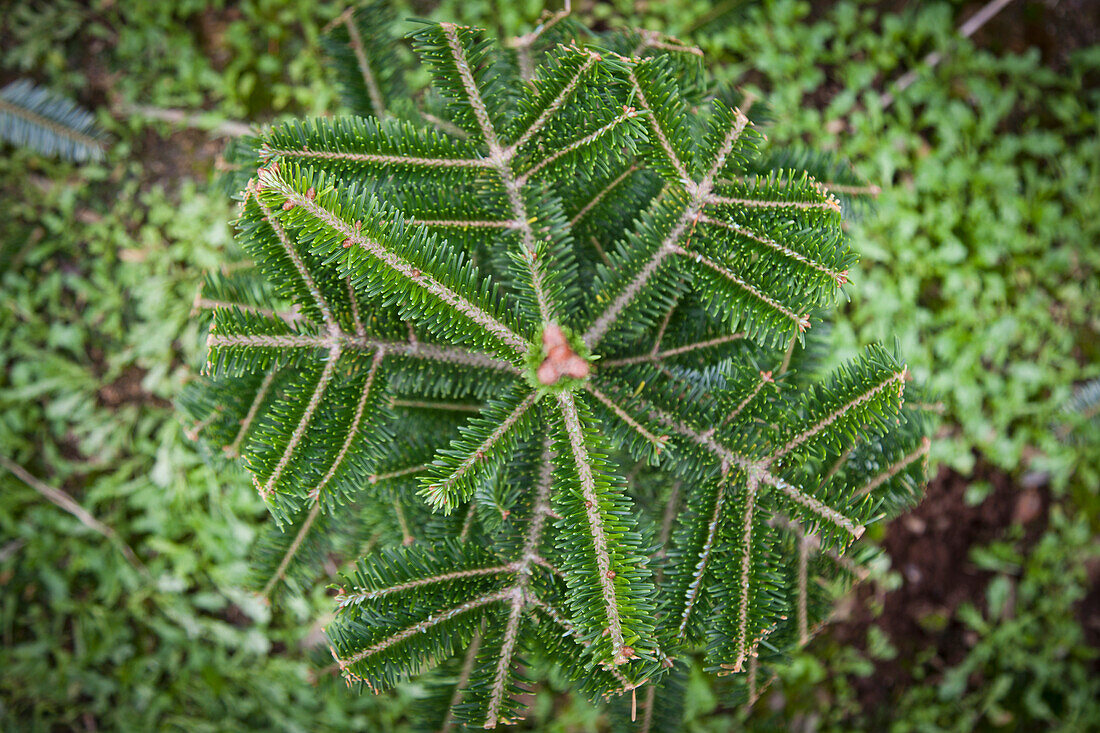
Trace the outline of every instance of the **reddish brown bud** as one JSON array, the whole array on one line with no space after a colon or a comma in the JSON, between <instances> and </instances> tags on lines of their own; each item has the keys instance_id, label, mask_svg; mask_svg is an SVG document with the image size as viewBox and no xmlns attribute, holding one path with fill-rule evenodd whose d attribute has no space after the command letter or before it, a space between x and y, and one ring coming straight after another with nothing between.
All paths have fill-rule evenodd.
<instances>
[{"instance_id":1,"label":"reddish brown bud","mask_svg":"<svg viewBox=\"0 0 1100 733\"><path fill-rule=\"evenodd\" d=\"M569 344L561 327L556 324L550 324L543 332L543 345L547 355L537 371L537 377L540 383L549 386L557 383L563 376L567 376L578 379L585 379L589 374L589 366L588 362L576 354Z\"/></svg>"}]
</instances>

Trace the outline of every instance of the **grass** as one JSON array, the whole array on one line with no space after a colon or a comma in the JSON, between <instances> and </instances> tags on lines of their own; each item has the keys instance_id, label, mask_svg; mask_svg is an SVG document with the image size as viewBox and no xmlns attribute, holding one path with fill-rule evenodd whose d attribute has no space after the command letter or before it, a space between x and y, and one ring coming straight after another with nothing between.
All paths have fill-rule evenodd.
<instances>
[{"instance_id":1,"label":"grass","mask_svg":"<svg viewBox=\"0 0 1100 733\"><path fill-rule=\"evenodd\" d=\"M203 461L170 404L200 359L202 334L190 310L201 272L233 257L229 204L209 182L217 148L203 132L183 131L118 111L136 103L205 111L199 125L336 111L338 105L315 42L322 27L339 9L285 0L254 0L207 12L204 3L18 3L0 22L0 72L4 81L23 74L94 107L114 143L106 162L76 167L6 148L0 159L0 440L3 455L74 498L131 546L149 573L134 568L115 546L6 471L0 472L0 721L4 729L398 730L414 688L394 698L353 697L329 674L313 685L315 620L328 607L322 591L272 610L246 592L248 547L267 514L245 477ZM996 577L1012 578L1019 602L1011 619L976 607L964 613L979 641L956 671L900 694L897 730L949 728L956 706L975 724L1047 719L1044 710L996 679L1025 680L1086 716L1090 661L1075 633L1075 601L1089 586L1082 567L1100 523L1100 447L1081 430L1065 439L1053 428L1074 385L1100 374L1100 276L1100 91L1100 47L1083 48L1052 67L1035 52L956 41L959 7L937 2L886 16L871 4L847 1L821 12L801 2L765 2L714 20L710 3L681 0L648 8L647 25L672 31L699 25L695 36L726 77L759 90L771 104L770 139L835 150L884 191L851 227L854 247L863 254L850 301L834 333L838 360L866 341L898 334L903 354L944 405L937 457L966 472L977 458L1020 474L1047 472L1068 497L1043 541ZM844 684L869 669L861 654L844 648L797 657L782 685L788 706L750 722L785 726L811 715L840 730L861 718ZM511 34L538 15L537 3L447 3L434 11L441 17L497 24ZM698 681L689 688L694 730L721 730L736 718L717 691ZM559 730L596 730L596 713L544 693L535 706ZM947 57L883 109L882 89L933 50ZM596 20L632 10L629 2L596 5ZM988 683L967 683L977 669Z\"/></svg>"},{"instance_id":2,"label":"grass","mask_svg":"<svg viewBox=\"0 0 1100 733\"><path fill-rule=\"evenodd\" d=\"M5 365L0 378L0 442L7 456L53 486L69 493L101 521L114 528L148 567L147 573L131 566L115 546L5 471L0 494L2 661L0 665L0 728L33 729L71 728L224 730L269 727L312 731L318 717L331 727L379 727L387 720L385 708L372 698L349 698L329 679L319 692L308 684L312 666L298 649L311 629L309 603L275 615L244 590L249 544L266 512L243 476L217 472L197 455L171 405L200 347L201 335L189 313L200 266L215 267L231 242L227 227L228 205L186 180L175 190L141 184L139 164L81 168L38 162L18 153L0 161L9 216L4 231L0 351ZM32 183L16 195L20 182Z\"/></svg>"}]
</instances>

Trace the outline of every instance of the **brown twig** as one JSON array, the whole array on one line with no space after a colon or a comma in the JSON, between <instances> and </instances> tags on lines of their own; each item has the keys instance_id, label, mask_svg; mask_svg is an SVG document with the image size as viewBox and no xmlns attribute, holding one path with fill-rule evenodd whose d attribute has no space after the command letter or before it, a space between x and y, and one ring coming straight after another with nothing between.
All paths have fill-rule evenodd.
<instances>
[{"instance_id":1,"label":"brown twig","mask_svg":"<svg viewBox=\"0 0 1100 733\"><path fill-rule=\"evenodd\" d=\"M218 121L211 117L208 122L205 114L178 109L162 108L149 105L133 104L123 102L116 105L116 111L121 115L133 116L162 121L177 125L205 130L219 137L237 137L253 134L253 126L242 122L231 120Z\"/></svg>"},{"instance_id":2,"label":"brown twig","mask_svg":"<svg viewBox=\"0 0 1100 733\"><path fill-rule=\"evenodd\" d=\"M1013 0L991 0L958 28L958 34L964 38L969 38L1008 5ZM880 97L880 102L884 110L896 102L896 96L913 84L919 78L922 68L910 69L895 82L895 92L884 92ZM934 68L945 58L941 52L931 52L923 60L922 67Z\"/></svg>"},{"instance_id":3,"label":"brown twig","mask_svg":"<svg viewBox=\"0 0 1100 733\"><path fill-rule=\"evenodd\" d=\"M85 509L66 493L45 483L5 456L0 455L0 465L54 504L78 519L81 523L105 537L115 544L130 564L145 575L149 574L148 570L129 545L124 542L114 529L100 521Z\"/></svg>"}]
</instances>

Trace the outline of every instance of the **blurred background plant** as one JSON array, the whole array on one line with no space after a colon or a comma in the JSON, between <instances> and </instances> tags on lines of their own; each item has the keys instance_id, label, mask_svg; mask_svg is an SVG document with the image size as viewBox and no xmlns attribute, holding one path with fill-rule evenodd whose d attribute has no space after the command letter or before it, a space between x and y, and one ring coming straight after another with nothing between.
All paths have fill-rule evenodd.
<instances>
[{"instance_id":1,"label":"blurred background plant","mask_svg":"<svg viewBox=\"0 0 1100 733\"><path fill-rule=\"evenodd\" d=\"M1100 726L1100 494L1100 433L1095 426L1095 380L1100 374L1100 20L1095 2L1012 0L968 40L957 30L983 3L653 1L577 2L582 23L646 26L701 45L718 76L760 94L770 105L766 131L773 142L833 150L882 191L850 224L854 247L862 256L852 297L831 335L837 360L894 331L915 373L938 395L943 427L932 452L944 466L921 508L873 534L893 560L853 594L829 628L748 711L700 676L688 680L689 731L726 730L737 721L759 729L836 730L1086 729ZM0 88L21 78L90 109L111 146L103 160L74 164L4 143L0 155L0 455L29 477L0 469L0 726L6 729L401 730L415 687L385 698L350 696L313 654L320 630L299 628L331 605L322 592L269 609L245 590L249 546L267 512L243 476L211 466L196 452L171 405L201 355L200 328L190 312L202 271L232 258L231 204L212 183L225 140L251 122L340 111L318 38L342 7L291 0L148 2L16 0L0 18ZM541 2L397 2L398 15L458 20L513 36L534 26ZM551 684L537 690L531 726L543 730L603 730L598 712L560 696ZM35 478L68 495L114 533L112 541L46 499ZM905 90L895 82L911 69L917 74Z\"/></svg>"}]
</instances>

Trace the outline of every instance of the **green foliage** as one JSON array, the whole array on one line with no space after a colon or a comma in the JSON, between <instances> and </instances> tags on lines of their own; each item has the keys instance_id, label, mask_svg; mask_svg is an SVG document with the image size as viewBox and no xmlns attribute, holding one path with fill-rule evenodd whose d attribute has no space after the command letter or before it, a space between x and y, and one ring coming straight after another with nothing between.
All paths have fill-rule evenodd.
<instances>
[{"instance_id":1,"label":"green foliage","mask_svg":"<svg viewBox=\"0 0 1100 733\"><path fill-rule=\"evenodd\" d=\"M134 120L114 121L98 100L116 94L124 101L209 110L210 117L252 120L340 111L334 76L322 73L321 27L339 12L338 6L285 0L247 0L222 9L203 2L123 3L14 2L0 17L0 66L95 107L114 144L113 167L54 165L20 152L2 157L0 356L0 441L11 456L72 496L119 531L164 583L151 592L111 546L6 474L1 476L0 591L5 608L0 673L0 728L256 728L407 730L410 691L418 710L448 707L465 658L450 660L431 680L392 699L352 698L323 673L310 689L311 672L332 664L329 653L303 660L304 625L332 607L316 587L316 569L375 545L393 547L437 521L417 498L398 505L412 533L393 521L395 491L416 495L415 474L369 485L380 500L348 507L338 528L311 534L305 562L285 570L293 591L270 619L238 587L269 583L309 513L295 515L282 533L216 450L202 465L162 401L101 402L99 391L129 371L164 401L174 397L201 344L187 315L201 269L217 270L226 258L223 207L190 182L210 172L193 161L197 138ZM740 2L678 1L645 4L644 27L689 36L707 49L709 71L735 83L749 70L773 109L752 108L773 141L855 162L858 172L883 189L869 217L852 222L853 249L865 258L830 347L813 338L829 331L815 322L808 345L827 360L842 361L861 340L898 334L915 373L939 378L949 435L932 449L964 467L975 448L1010 466L1024 446L1038 445L1051 456L1033 467L1074 465L1077 486L1096 487L1096 442L1087 422L1057 414L1074 384L1095 377L1094 259L1096 193L1095 92L1081 82L1096 71L1096 51L1082 52L1056 77L1036 55L986 50L1000 39L955 43L951 36L964 6L930 2L898 15L848 1L819 13L804 2L772 2L745 13ZM784 666L786 707L769 719L761 703L745 727L856 729L857 703L825 685L869 670L867 660L846 649L819 660L819 647ZM528 727L553 731L603 730L607 717L567 694L567 676L547 662L563 640L540 627L527 655L536 684ZM1029 627L1026 659L999 665L1031 680L1044 679L1047 698L1096 696L1081 679L1082 660L1063 651L1074 619L1061 609ZM697 663L672 669L684 702L657 708L667 727L724 732L740 722L728 712L741 700ZM431 12L516 35L534 27L542 2L445 1ZM1057 534L1043 549L1053 571L1029 572L1037 598L1055 604L1079 594L1078 544ZM935 687L888 711L894 721L971 718L992 687L937 697ZM502 527L526 510L499 481L478 493L477 520ZM749 161L755 173L788 167L807 170L819 180L862 186L774 148ZM472 403L498 391L505 381L451 366L447 390L466 389ZM606 201L650 199L663 181L640 170L611 191ZM910 67L922 69L918 81L886 112L874 107L875 92ZM397 407L405 420L420 419L453 436L470 413ZM639 459L654 449L600 404L591 406ZM386 473L430 461L432 450L413 443L393 446ZM572 228L577 241L612 241L615 220L585 217ZM620 0L592 5L585 19L619 24L641 4ZM664 351L706 338L685 305ZM429 376L409 368L389 384L412 393L437 388L442 363ZM605 183L577 181L562 203L574 215ZM648 700L671 698L670 681L637 689L638 719L644 723ZM637 501L660 503L668 487L637 480ZM980 643L985 661L1018 648L999 635L997 645ZM925 265L925 249L951 244L951 260ZM628 731L631 697L625 695L610 713ZM210 443L227 445L239 431L225 419ZM212 398L251 400L236 382ZM598 257L577 263L582 283L593 277ZM948 57L935 71L920 67L930 50ZM1081 509L1096 527L1096 501L1085 491ZM861 460L896 461L866 445ZM1002 616L980 627L980 641L1006 621ZM712 347L711 355L740 353L733 342ZM1011 248L998 264L978 253ZM689 367L704 363L687 352L674 358ZM203 296L245 298L207 286ZM397 107L395 116L420 121L420 114ZM413 72L407 82L415 92L426 80ZM398 18L426 11L399 5ZM246 302L271 305L267 291ZM848 219L849 199L833 186ZM1015 323L991 335L987 325ZM1028 727L1026 710L1012 724Z\"/></svg>"},{"instance_id":2,"label":"green foliage","mask_svg":"<svg viewBox=\"0 0 1100 733\"><path fill-rule=\"evenodd\" d=\"M750 68L755 74L753 89L767 98L775 119L768 132L774 143L829 150L858 163L859 172L881 189L871 215L854 220L850 236L865 259L851 271L856 287L834 334L834 355L851 354L859 343L897 336L916 376L943 405L945 419L956 429L933 450L958 469L969 470L976 450L1007 470L1028 459L1036 470L1052 470L1058 484L1090 482L1074 475L1081 449L1066 445L1050 428L1075 385L1100 374L1095 303L1100 299L1096 209L1100 208L1100 149L1096 132L1100 101L1093 84L1100 60L1094 48L1076 51L1059 72L1048 67L1035 48L994 53L954 36L959 14L949 3L923 3L895 14L852 3L840 3L812 21L807 3L777 2L751 7L740 21L722 28L708 26L696 39L710 56L731 62L716 72L737 81ZM916 81L885 110L879 97L884 84L910 69L920 70ZM932 70L921 64L924 54L935 51L945 59Z\"/></svg>"},{"instance_id":3,"label":"green foliage","mask_svg":"<svg viewBox=\"0 0 1100 733\"><path fill-rule=\"evenodd\" d=\"M396 43L397 15L392 4L381 0L374 0L356 7L351 7L331 22L332 30L323 36L322 43L337 78L342 96L350 110L356 114L381 118L388 116L394 106L405 103L399 56L401 49Z\"/></svg>"},{"instance_id":4,"label":"green foliage","mask_svg":"<svg viewBox=\"0 0 1100 733\"><path fill-rule=\"evenodd\" d=\"M1089 590L1087 563L1099 557L1086 522L1055 514L1051 530L1025 559L1015 554L1010 547L992 547L987 552L998 557L993 568L976 553L971 556L979 567L999 572L986 588L984 609L967 604L957 613L978 640L961 663L947 671L936 685L914 687L902 696L905 723L893 727L897 731L920 730L934 725L941 730L971 730L979 726L1002 726L1027 721L1027 725L1042 725L1053 730L1086 729L1100 719L1100 685L1093 670L1099 652L1086 643L1077 608Z\"/></svg>"},{"instance_id":5,"label":"green foliage","mask_svg":"<svg viewBox=\"0 0 1100 733\"><path fill-rule=\"evenodd\" d=\"M978 603L961 605L952 619L961 622L960 634L967 648L960 661L944 668L943 659L930 650L911 659L899 659L912 682L889 691L890 704L880 709L860 709L852 684L876 673L875 660L892 660L898 653L884 633L871 625L865 652L831 643L815 645L816 656L803 652L782 671L776 683L787 709L778 713L762 703L741 721L748 728L773 729L806 713L807 702L821 731L883 730L898 731L958 731L1026 728L1065 731L1090 729L1100 717L1100 685L1094 672L1098 651L1087 643L1080 619L1082 601L1090 589L1089 566L1097 561L1095 539L1084 517L1072 518L1056 507L1048 531L1025 556L1019 551L1010 529L1008 539L973 549L966 561L994 574Z\"/></svg>"},{"instance_id":6,"label":"green foliage","mask_svg":"<svg viewBox=\"0 0 1100 733\"><path fill-rule=\"evenodd\" d=\"M319 592L274 615L244 589L250 574L248 549L266 514L241 473L205 463L195 452L170 402L190 376L187 362L202 344L190 307L199 281L196 262L211 268L233 251L225 204L185 180L174 192L142 180L147 171L137 162L123 164L116 182L103 163L56 163L22 150L0 157L0 199L6 213L0 235L0 442L5 456L71 496L130 545L148 568L148 575L134 569L116 547L0 467L0 727L6 730L99 729L208 731L234 729L325 730L392 727L399 702L383 707L372 699L347 700L343 684L322 674L317 688L307 685L315 665L296 650L309 643L306 623L325 600ZM119 160L130 159L129 141L123 136L114 148Z\"/></svg>"},{"instance_id":7,"label":"green foliage","mask_svg":"<svg viewBox=\"0 0 1100 733\"><path fill-rule=\"evenodd\" d=\"M758 675L806 640L829 606L816 582L848 577L836 558L873 523L916 498L928 445L918 413L902 406L907 372L893 353L875 346L826 377L817 376L811 350L798 347L846 282L852 256L840 231L841 204L804 171L765 168L749 118L711 95L694 49L644 33L575 36L570 45L541 48L537 33L518 39L506 53L480 31L445 23L419 25L410 41L431 75L432 112L398 119L327 118L273 125L239 155L258 166L239 197L238 239L252 265L209 282L211 320L207 373L182 400L217 452L240 454L289 541L264 544L265 568L286 548L262 590L269 595L288 577L300 584L326 533L355 517L376 537L401 538L402 550L382 544L345 575L328 637L344 677L378 692L443 663L440 716L491 728L523 715L517 697L532 661L550 662L591 699L655 685L702 653L708 667L752 688ZM401 55L359 45L388 41L375 20L344 16L329 43L353 46L336 60L351 109L383 109L377 60ZM621 222L616 231L593 227L588 242L575 229L584 220ZM566 38L573 26L547 22Z\"/></svg>"}]
</instances>

